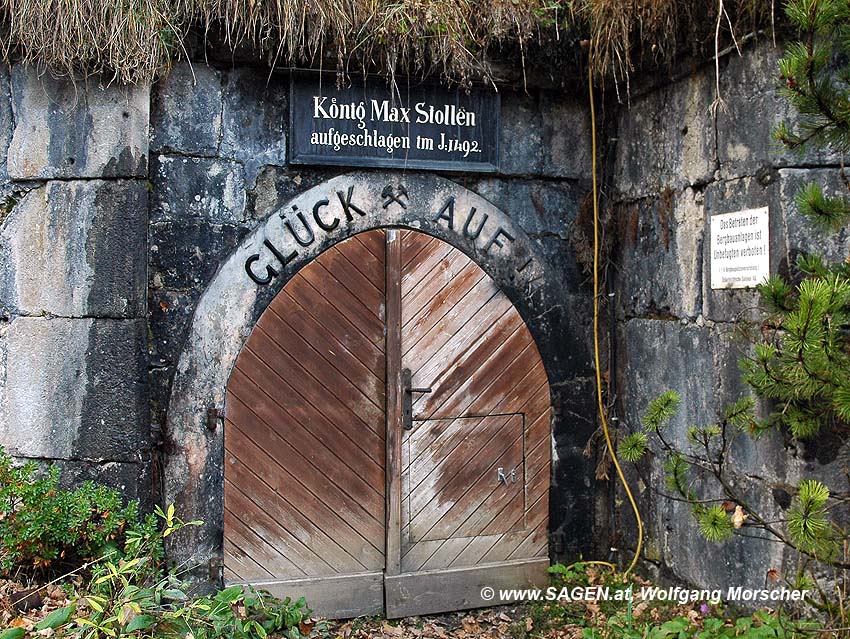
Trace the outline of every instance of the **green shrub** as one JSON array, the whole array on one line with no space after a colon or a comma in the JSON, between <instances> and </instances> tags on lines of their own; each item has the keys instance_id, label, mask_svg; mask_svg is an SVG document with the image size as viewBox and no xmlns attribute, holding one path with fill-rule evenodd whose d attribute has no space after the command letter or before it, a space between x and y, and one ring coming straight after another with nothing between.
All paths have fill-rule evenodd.
<instances>
[{"instance_id":1,"label":"green shrub","mask_svg":"<svg viewBox=\"0 0 850 639\"><path fill-rule=\"evenodd\" d=\"M610 617L604 628L585 628L581 639L801 639L811 637L826 636L818 623L793 621L780 613L772 613L765 611L759 611L752 615L733 619L710 617L696 620L681 616L659 623L639 623L623 614Z\"/></svg>"},{"instance_id":2,"label":"green shrub","mask_svg":"<svg viewBox=\"0 0 850 639\"><path fill-rule=\"evenodd\" d=\"M301 626L311 614L304 600L280 600L263 591L233 586L210 595L188 596L178 568L167 569L159 559L163 539L186 526L197 525L197 521L185 522L175 516L173 504L166 510L155 508L157 525L128 534L119 554L122 559L105 558L93 566L88 583L72 597L69 605L54 612L38 624L36 630L52 629L56 635L81 639L117 639L128 637L215 639L222 637L230 639L263 639L272 634L300 637Z\"/></svg>"},{"instance_id":3,"label":"green shrub","mask_svg":"<svg viewBox=\"0 0 850 639\"><path fill-rule=\"evenodd\" d=\"M139 520L137 501L124 505L120 492L89 481L72 490L59 488L60 471L55 465L41 471L34 462L15 466L12 458L0 446L0 573L7 573L17 567L47 568L58 562L64 565L83 562L98 556L125 530L143 525Z\"/></svg>"}]
</instances>

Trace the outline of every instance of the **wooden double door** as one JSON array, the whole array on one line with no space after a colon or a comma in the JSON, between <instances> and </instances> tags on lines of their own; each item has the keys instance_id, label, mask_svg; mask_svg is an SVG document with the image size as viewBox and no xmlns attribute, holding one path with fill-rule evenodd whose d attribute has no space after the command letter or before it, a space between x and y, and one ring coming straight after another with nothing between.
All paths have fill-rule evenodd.
<instances>
[{"instance_id":1,"label":"wooden double door","mask_svg":"<svg viewBox=\"0 0 850 639\"><path fill-rule=\"evenodd\" d=\"M371 613L397 617L500 603L481 595L482 588L520 588L545 582L548 563L548 500L550 457L550 398L547 377L535 343L515 308L490 278L462 252L433 237L413 231L391 229L366 232L335 245L298 272L265 310L239 356L226 390L224 572L226 583L252 584L282 596L305 596L315 612L339 618Z\"/></svg>"}]
</instances>

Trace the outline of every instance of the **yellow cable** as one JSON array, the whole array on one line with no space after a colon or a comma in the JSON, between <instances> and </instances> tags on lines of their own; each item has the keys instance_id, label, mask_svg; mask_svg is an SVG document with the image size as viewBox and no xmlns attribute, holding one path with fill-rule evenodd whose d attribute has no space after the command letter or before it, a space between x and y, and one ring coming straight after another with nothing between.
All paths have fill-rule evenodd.
<instances>
[{"instance_id":1,"label":"yellow cable","mask_svg":"<svg viewBox=\"0 0 850 639\"><path fill-rule=\"evenodd\" d=\"M588 83L591 118L592 150L592 187L594 227L593 291L593 308L594 348L597 397L597 403L603 431L610 455L617 472L635 515L638 529L637 547L633 558L623 576L629 575L634 568L639 558L643 542L643 523L636 503L625 477L616 455L610 434L603 402L599 339L599 218L597 172L596 118L594 101L592 69L588 64ZM597 562L604 564L608 562Z\"/></svg>"},{"instance_id":2,"label":"yellow cable","mask_svg":"<svg viewBox=\"0 0 850 639\"><path fill-rule=\"evenodd\" d=\"M566 570L569 570L578 565L601 565L611 569L612 572L616 572L616 566L612 563L605 561L600 561L596 560L590 561L583 561L579 560L567 566Z\"/></svg>"}]
</instances>

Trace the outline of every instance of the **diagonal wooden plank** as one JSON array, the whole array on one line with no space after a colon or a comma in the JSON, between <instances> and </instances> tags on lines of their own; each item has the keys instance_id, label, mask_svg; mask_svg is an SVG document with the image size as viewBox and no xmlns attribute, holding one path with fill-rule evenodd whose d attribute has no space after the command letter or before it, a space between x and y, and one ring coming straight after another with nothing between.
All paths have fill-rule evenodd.
<instances>
[{"instance_id":1,"label":"diagonal wooden plank","mask_svg":"<svg viewBox=\"0 0 850 639\"><path fill-rule=\"evenodd\" d=\"M355 487L365 486L381 495L383 482L383 468L373 457L353 444L340 425L329 420L314 406L307 402L271 368L248 349L244 349L238 361L230 382L233 392L254 409L253 401L264 410L269 424L278 424L287 435L291 433L309 442L318 450L326 449L334 454L336 460L341 462L350 472L346 473Z\"/></svg>"},{"instance_id":2,"label":"diagonal wooden plank","mask_svg":"<svg viewBox=\"0 0 850 639\"><path fill-rule=\"evenodd\" d=\"M490 357L486 370L477 371L464 381L435 408L433 415L450 414L471 415L489 412L491 406L498 402L526 376L533 359L534 353L530 352L529 345L517 345L513 339L509 338L508 342Z\"/></svg>"},{"instance_id":3,"label":"diagonal wooden plank","mask_svg":"<svg viewBox=\"0 0 850 639\"><path fill-rule=\"evenodd\" d=\"M412 494L411 505L411 513L414 517L430 499L429 495L440 495L449 500L455 499L457 495L444 495L443 491L460 473L464 477L473 478L482 473L496 455L500 455L508 444L506 433L514 427L509 416L481 418L461 418L453 420L453 437L444 441L442 446L429 445L419 456L413 450L410 455L416 459L408 469Z\"/></svg>"},{"instance_id":4,"label":"diagonal wooden plank","mask_svg":"<svg viewBox=\"0 0 850 639\"><path fill-rule=\"evenodd\" d=\"M322 496L327 499L333 496L338 502L335 506L349 512L353 522L360 522L367 537L374 538L365 532L383 523L379 517L382 510L383 494L375 490L348 468L339 463L320 443L305 436L305 432L296 428L289 431L283 437L268 421L267 399L254 396L249 408L234 390L228 409L230 419L236 426L262 449L274 452L274 461L295 475L304 477L309 486L322 487ZM244 450L235 443L227 449L238 452Z\"/></svg>"},{"instance_id":5,"label":"diagonal wooden plank","mask_svg":"<svg viewBox=\"0 0 850 639\"><path fill-rule=\"evenodd\" d=\"M531 534L510 553L507 558L509 560L526 558L538 556L546 556L548 553L548 535L542 527L539 527Z\"/></svg>"},{"instance_id":6,"label":"diagonal wooden plank","mask_svg":"<svg viewBox=\"0 0 850 639\"><path fill-rule=\"evenodd\" d=\"M423 541L415 543L406 548L402 560L402 572L414 572L420 570L424 564L440 547L443 543L443 540L435 541Z\"/></svg>"},{"instance_id":7,"label":"diagonal wooden plank","mask_svg":"<svg viewBox=\"0 0 850 639\"><path fill-rule=\"evenodd\" d=\"M420 570L432 570L446 567L452 564L456 559L468 546L471 542L473 538L465 537L446 539L423 564Z\"/></svg>"},{"instance_id":8,"label":"diagonal wooden plank","mask_svg":"<svg viewBox=\"0 0 850 639\"><path fill-rule=\"evenodd\" d=\"M439 240L435 240L431 245L425 247L403 270L401 282L402 299L406 302L414 295L421 291L425 283L451 259L458 259L456 250ZM403 317L403 322L407 321L412 313L406 313ZM431 294L438 292L431 288ZM458 266L463 266L462 260Z\"/></svg>"},{"instance_id":9,"label":"diagonal wooden plank","mask_svg":"<svg viewBox=\"0 0 850 639\"><path fill-rule=\"evenodd\" d=\"M511 322L504 322L501 326L496 327L479 341L454 368L427 382L433 391L414 402L414 415L418 418L433 418L446 416L463 415L465 410L478 396L498 379L508 381L503 372L530 343L527 335Z\"/></svg>"},{"instance_id":10,"label":"diagonal wooden plank","mask_svg":"<svg viewBox=\"0 0 850 639\"><path fill-rule=\"evenodd\" d=\"M284 470L280 476L274 467L269 471L272 475L261 477L228 450L226 457L228 464L237 465L225 480L225 501L227 509L249 514L256 510L264 511L276 525L284 529L283 535L285 547L293 544L303 547L297 552L302 558L299 566L304 569L316 565L340 571L347 570L355 572L367 569L362 560L363 553L357 553L361 560L351 554L343 544L347 542L356 548L364 544L360 534L341 534L338 538L332 538L317 524L311 518L325 517L325 525L334 521L327 511L309 502L302 503L295 497L307 492L299 482L293 480L289 485L294 487L293 492L279 493L269 482L274 483L287 475ZM246 459L257 460L257 452L249 449L241 452ZM232 509L228 498L242 494L246 499L235 499ZM305 551L309 553L304 561Z\"/></svg>"},{"instance_id":11,"label":"diagonal wooden plank","mask_svg":"<svg viewBox=\"0 0 850 639\"><path fill-rule=\"evenodd\" d=\"M431 420L413 420L413 430L408 432L405 440L410 452L407 464L404 470L408 470L410 465L414 463L418 457L428 450L439 448L450 449L463 437L463 433L459 430L454 418L439 418Z\"/></svg>"},{"instance_id":12,"label":"diagonal wooden plank","mask_svg":"<svg viewBox=\"0 0 850 639\"><path fill-rule=\"evenodd\" d=\"M278 549L267 542L262 535L258 534L257 530L245 522L242 517L235 515L232 510L225 510L225 522L236 535L241 535L242 545L240 547L251 553L252 558L273 574L283 574L295 576L303 575L304 571L294 562L285 557Z\"/></svg>"},{"instance_id":13,"label":"diagonal wooden plank","mask_svg":"<svg viewBox=\"0 0 850 639\"><path fill-rule=\"evenodd\" d=\"M471 459L484 443L480 440L468 438L469 431L476 428L482 419L472 418L446 418L444 419L415 421L413 430L406 440L409 450L408 464L404 469L411 477L411 489L415 490L431 468L440 460L446 458L461 445L461 454L467 454Z\"/></svg>"},{"instance_id":14,"label":"diagonal wooden plank","mask_svg":"<svg viewBox=\"0 0 850 639\"><path fill-rule=\"evenodd\" d=\"M366 264L349 250L342 250L337 245L326 250L319 263L368 310L379 320L383 322L384 304L384 289L379 289L375 281L375 275L383 276L384 271L382 263L378 265L377 274L369 273L370 265ZM368 253L363 248L362 253Z\"/></svg>"},{"instance_id":15,"label":"diagonal wooden plank","mask_svg":"<svg viewBox=\"0 0 850 639\"><path fill-rule=\"evenodd\" d=\"M406 268L411 259L413 259L418 252L433 241L438 241L433 236L420 232L402 229L401 234L402 267Z\"/></svg>"},{"instance_id":16,"label":"diagonal wooden plank","mask_svg":"<svg viewBox=\"0 0 850 639\"><path fill-rule=\"evenodd\" d=\"M386 231L383 229L378 229L357 234L350 238L353 242L357 242L361 244L371 252L374 257L383 263L385 253Z\"/></svg>"},{"instance_id":17,"label":"diagonal wooden plank","mask_svg":"<svg viewBox=\"0 0 850 639\"><path fill-rule=\"evenodd\" d=\"M508 532L523 525L521 516L525 509L524 490L525 476L522 455L522 436L521 431L508 450L488 468L478 482L469 489L453 507L451 511L457 511L452 521L448 521L445 515L437 522L429 533L444 536L458 536L462 537L479 535L488 526L493 523L495 514L499 513L513 519L510 515L515 512L520 516L519 521L512 525L506 523L499 532ZM501 467L507 472L515 469L517 473L516 483L500 484L495 481L497 474L494 470Z\"/></svg>"},{"instance_id":18,"label":"diagonal wooden plank","mask_svg":"<svg viewBox=\"0 0 850 639\"><path fill-rule=\"evenodd\" d=\"M334 251L348 261L352 267L361 273L380 294L383 299L384 288L385 256L383 246L385 235L382 231L375 235L381 243L380 255L375 256L365 245L362 240L355 237L333 246L329 249ZM349 272L351 268L345 268L345 272Z\"/></svg>"},{"instance_id":19,"label":"diagonal wooden plank","mask_svg":"<svg viewBox=\"0 0 850 639\"><path fill-rule=\"evenodd\" d=\"M353 294L336 276L327 270L321 260L316 260L300 271L296 277L307 281L339 311L348 319L350 324L354 326L364 337L376 345L383 344L383 336L384 322L382 317L377 317L374 312L365 306L357 295Z\"/></svg>"},{"instance_id":20,"label":"diagonal wooden plank","mask_svg":"<svg viewBox=\"0 0 850 639\"><path fill-rule=\"evenodd\" d=\"M418 307L414 304L408 305L406 300L403 304L403 328L405 336L409 341L411 335L422 335L426 333L435 325L441 322L452 309L458 300L462 298L485 277L482 271L473 265L470 265L458 272L452 286L447 286L440 289L422 305ZM422 297L426 297L431 291L426 290ZM413 301L423 301L419 297Z\"/></svg>"},{"instance_id":21,"label":"diagonal wooden plank","mask_svg":"<svg viewBox=\"0 0 850 639\"><path fill-rule=\"evenodd\" d=\"M505 535L481 558L481 562L490 562L505 561L509 556L513 555L519 546L530 536L546 536L548 529L547 525L548 517L548 490L546 494L530 507L528 519L529 521L528 532L522 532Z\"/></svg>"},{"instance_id":22,"label":"diagonal wooden plank","mask_svg":"<svg viewBox=\"0 0 850 639\"><path fill-rule=\"evenodd\" d=\"M261 540L278 555L284 558L292 567L277 576L295 576L307 574L307 568L318 568L322 570L333 570L327 562L304 544L278 521L270 517L266 509L256 502L273 498L274 494L266 485L259 481L246 485L237 485L226 478L225 483L225 509L245 525L246 536L255 536Z\"/></svg>"},{"instance_id":23,"label":"diagonal wooden plank","mask_svg":"<svg viewBox=\"0 0 850 639\"><path fill-rule=\"evenodd\" d=\"M536 475L527 480L527 500L528 506L525 513L513 513L509 518L509 524L514 527L524 518L524 525L526 530L533 530L539 523L537 518L548 513L548 489L549 481L548 466L539 469ZM505 524L500 522L485 528L483 534L492 534L498 532ZM542 502L546 502L544 510Z\"/></svg>"},{"instance_id":24,"label":"diagonal wooden plank","mask_svg":"<svg viewBox=\"0 0 850 639\"><path fill-rule=\"evenodd\" d=\"M332 388L337 396L348 403L354 409L363 409L357 414L367 423L382 422L376 433L382 440L384 435L383 417L384 413L383 390L379 385L370 383L374 378L361 363L359 371L346 365L345 358L350 355L339 342L334 341L331 334L326 349L320 344L301 335L297 329L272 312L268 321L262 328L273 338L277 345L293 357L297 358L309 373L327 388ZM377 389L381 389L381 395L375 394Z\"/></svg>"},{"instance_id":25,"label":"diagonal wooden plank","mask_svg":"<svg viewBox=\"0 0 850 639\"><path fill-rule=\"evenodd\" d=\"M350 319L333 304L331 300L317 290L304 278L296 277L288 282L285 291L289 296L298 300L301 306L317 320L322 326L332 327L335 336L348 350L357 355L360 361L369 368L377 378L383 380L385 375L385 360L383 344L377 341L376 336L367 336L352 323Z\"/></svg>"},{"instance_id":26,"label":"diagonal wooden plank","mask_svg":"<svg viewBox=\"0 0 850 639\"><path fill-rule=\"evenodd\" d=\"M227 559L225 559L225 564L223 572L223 576L225 583L231 583L244 580L239 574L235 573L233 569L228 565Z\"/></svg>"},{"instance_id":27,"label":"diagonal wooden plank","mask_svg":"<svg viewBox=\"0 0 850 639\"><path fill-rule=\"evenodd\" d=\"M373 357L373 351L365 353L357 348L357 342L347 339L346 335L329 329L283 289L269 308L277 317L289 325L317 350L326 360L330 362L365 394L376 396L379 406L384 404L385 382L382 376L378 376L364 363ZM279 299L281 304L276 304Z\"/></svg>"},{"instance_id":28,"label":"diagonal wooden plank","mask_svg":"<svg viewBox=\"0 0 850 639\"><path fill-rule=\"evenodd\" d=\"M451 537L462 525L467 525L465 531L458 532L459 536L469 536L479 534L481 530L469 531L472 526L483 527L478 520L468 523L468 519L482 504L498 512L504 502L516 498L522 509L522 476L517 483L504 486L498 483L496 469L500 466L509 470L522 463L522 421L520 415L513 418L505 421L498 433L491 439L487 439L484 448L467 466L446 466L452 476L440 478L442 486L439 490L420 490L416 496L423 495L421 499L413 503L420 504L426 502L419 510L412 506L411 535L418 539L443 539ZM487 499L496 494L496 500ZM491 532L506 532L508 529Z\"/></svg>"},{"instance_id":29,"label":"diagonal wooden plank","mask_svg":"<svg viewBox=\"0 0 850 639\"><path fill-rule=\"evenodd\" d=\"M432 266L452 251L452 247L434 237L420 233L405 231L403 237L410 238L408 242L409 246L404 246L405 241L403 238L402 275L402 294L406 293L415 280L410 274L420 269L425 261L429 259ZM408 282L404 281L404 276L408 276ZM428 267L424 267L426 271Z\"/></svg>"},{"instance_id":30,"label":"diagonal wooden plank","mask_svg":"<svg viewBox=\"0 0 850 639\"><path fill-rule=\"evenodd\" d=\"M451 253L429 271L420 273L416 272L410 273L416 283L403 298L402 317L402 324L406 325L415 320L420 313L433 313L442 301L444 307L448 307L461 297L457 290L464 278L473 278L476 282L485 277L482 271L463 254L456 251Z\"/></svg>"},{"instance_id":31,"label":"diagonal wooden plank","mask_svg":"<svg viewBox=\"0 0 850 639\"><path fill-rule=\"evenodd\" d=\"M412 370L414 383L418 384L431 383L475 355L475 350L484 346L489 332L500 331L506 340L515 323L510 314L511 308L509 302L501 295L486 305L459 331L433 352L415 347L405 358L405 366Z\"/></svg>"},{"instance_id":32,"label":"diagonal wooden plank","mask_svg":"<svg viewBox=\"0 0 850 639\"><path fill-rule=\"evenodd\" d=\"M539 414L531 425L526 425L526 457L524 465L527 479L536 476L544 470L548 476L549 460L549 430L548 385L544 382L520 410L537 408L539 413L541 402L544 409L543 414ZM487 530L489 535L505 529L504 521L513 522L507 525L512 529L522 524L522 509L511 503L505 503L503 508L495 507L486 511L480 507L466 522L453 533L461 535L472 534L465 526L472 525L478 530ZM497 525L492 526L489 524L499 521Z\"/></svg>"},{"instance_id":33,"label":"diagonal wooden plank","mask_svg":"<svg viewBox=\"0 0 850 639\"><path fill-rule=\"evenodd\" d=\"M548 421L549 407L549 390L547 381L540 382L538 377L530 375L519 382L518 386L513 389L507 389L501 400L490 406L489 413L494 414L525 414L535 421L545 411ZM405 467L405 471L424 453L432 449L445 456L453 445L452 439L462 437L463 433L451 427L454 421L444 418L419 422L414 422L414 429L408 436L406 441L411 450ZM514 401L515 389L520 386L524 389L521 395L525 402ZM470 428L475 428L477 422L470 422ZM548 439L548 426L544 436ZM537 389L532 385L537 381ZM537 440L531 439L532 445Z\"/></svg>"},{"instance_id":34,"label":"diagonal wooden plank","mask_svg":"<svg viewBox=\"0 0 850 639\"><path fill-rule=\"evenodd\" d=\"M250 542L243 540L241 530L231 529L225 512L224 524L227 528L228 533L224 540L224 555L225 567L231 567L239 570L244 579L265 579L274 578L273 574L254 558L260 555ZM242 546L247 547L247 551L242 549Z\"/></svg>"},{"instance_id":35,"label":"diagonal wooden plank","mask_svg":"<svg viewBox=\"0 0 850 639\"><path fill-rule=\"evenodd\" d=\"M245 578L269 578L274 576L250 557L250 554L243 550L239 546L240 540L237 534L228 534L224 536L223 550L225 567L235 572L238 571L237 575L240 579Z\"/></svg>"},{"instance_id":36,"label":"diagonal wooden plank","mask_svg":"<svg viewBox=\"0 0 850 639\"><path fill-rule=\"evenodd\" d=\"M481 563L482 558L504 535L480 535L473 538L469 545L453 560L451 566L469 566Z\"/></svg>"},{"instance_id":37,"label":"diagonal wooden plank","mask_svg":"<svg viewBox=\"0 0 850 639\"><path fill-rule=\"evenodd\" d=\"M236 423L231 423L231 433L240 439L238 450L228 446L226 454L242 460L242 464L227 464L235 484L246 484L252 482L256 476L272 491L281 497L281 501L270 500L269 508L281 508L281 515L291 516L299 522L305 531L311 530L307 522L312 522L317 529L331 531L338 544L367 569L372 569L377 561L381 560L383 543L379 540L382 533L382 522L374 519L372 514L363 512L362 505L357 503L337 485L311 464L297 465L292 461L297 459L281 440L272 437L270 441L274 446L264 445L254 439L256 429L253 424L241 427ZM268 450L273 450L277 453L272 457ZM249 471L249 467L263 470ZM277 451L284 453L278 456Z\"/></svg>"},{"instance_id":38,"label":"diagonal wooden plank","mask_svg":"<svg viewBox=\"0 0 850 639\"><path fill-rule=\"evenodd\" d=\"M473 375L487 373L482 368L501 349L508 348L508 355L516 348L521 348L525 340L509 313L505 313L487 330L473 337L468 345L461 340L456 340L458 356L453 359L451 368L443 368L438 360L432 360L429 365L420 367L413 376L414 385L431 387L431 393L418 397L414 403L414 414L419 418L438 417L433 413L454 392L468 382Z\"/></svg>"},{"instance_id":39,"label":"diagonal wooden plank","mask_svg":"<svg viewBox=\"0 0 850 639\"><path fill-rule=\"evenodd\" d=\"M285 371L284 376L276 374L254 381L267 392L285 388L291 389L313 409L326 417L352 444L374 460L376 466L383 467L383 438L378 434L383 413L379 411L358 392L345 392L355 389L330 371L314 364L311 368L318 369L315 377L307 368L311 364L305 351L300 357L291 355L261 327L257 327L252 335L252 341L245 349L259 357L267 367L274 371Z\"/></svg>"},{"instance_id":40,"label":"diagonal wooden plank","mask_svg":"<svg viewBox=\"0 0 850 639\"><path fill-rule=\"evenodd\" d=\"M491 384L479 392L475 400L463 408L463 412L474 413L483 410L497 402L502 410L514 412L514 407L521 405L527 398L529 393L533 392L540 384L541 377L535 363L540 360L535 345L532 341L499 375Z\"/></svg>"},{"instance_id":41,"label":"diagonal wooden plank","mask_svg":"<svg viewBox=\"0 0 850 639\"><path fill-rule=\"evenodd\" d=\"M403 358L406 366L415 371L428 359L440 351L445 344L452 340L466 327L476 331L476 335L497 319L509 306L507 299L500 295L498 290L489 278L482 278L474 287L461 298L456 303L440 320L424 332L408 335L408 340L404 347ZM451 366L450 360L446 360L444 365ZM501 312L497 311L501 305ZM463 338L464 333L459 338Z\"/></svg>"}]
</instances>

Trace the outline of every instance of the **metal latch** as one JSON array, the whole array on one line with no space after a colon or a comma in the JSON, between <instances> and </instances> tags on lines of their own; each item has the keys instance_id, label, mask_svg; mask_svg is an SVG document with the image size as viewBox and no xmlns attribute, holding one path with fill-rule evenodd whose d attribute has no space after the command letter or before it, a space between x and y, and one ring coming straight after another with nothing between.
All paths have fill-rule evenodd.
<instances>
[{"instance_id":1,"label":"metal latch","mask_svg":"<svg viewBox=\"0 0 850 639\"><path fill-rule=\"evenodd\" d=\"M412 387L412 371L408 368L402 369L402 423L404 430L412 430L413 424L412 408L413 400L413 393L432 393L432 388L416 388Z\"/></svg>"}]
</instances>

